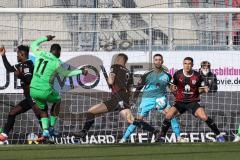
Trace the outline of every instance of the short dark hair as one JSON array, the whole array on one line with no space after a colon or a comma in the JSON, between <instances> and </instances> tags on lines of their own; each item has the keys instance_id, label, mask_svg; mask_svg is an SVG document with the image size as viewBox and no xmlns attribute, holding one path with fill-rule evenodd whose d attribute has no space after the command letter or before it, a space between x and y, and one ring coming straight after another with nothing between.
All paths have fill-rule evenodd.
<instances>
[{"instance_id":1,"label":"short dark hair","mask_svg":"<svg viewBox=\"0 0 240 160\"><path fill-rule=\"evenodd\" d=\"M193 65L193 61L194 62L192 57L186 57L185 56L184 61L187 60L191 61Z\"/></svg>"},{"instance_id":2,"label":"short dark hair","mask_svg":"<svg viewBox=\"0 0 240 160\"><path fill-rule=\"evenodd\" d=\"M26 57L28 58L29 54L29 47L25 45L20 45L17 47L18 51L23 51L24 52Z\"/></svg>"},{"instance_id":3,"label":"short dark hair","mask_svg":"<svg viewBox=\"0 0 240 160\"><path fill-rule=\"evenodd\" d=\"M125 62L125 64L128 60L128 56L127 55L123 53L120 53L116 56L119 57L123 57L123 58Z\"/></svg>"},{"instance_id":4,"label":"short dark hair","mask_svg":"<svg viewBox=\"0 0 240 160\"><path fill-rule=\"evenodd\" d=\"M162 58L163 60L163 56L160 54L156 54L152 57L154 58L158 56Z\"/></svg>"},{"instance_id":5,"label":"short dark hair","mask_svg":"<svg viewBox=\"0 0 240 160\"><path fill-rule=\"evenodd\" d=\"M50 50L50 52L55 51L61 51L61 46L58 44L52 44Z\"/></svg>"}]
</instances>

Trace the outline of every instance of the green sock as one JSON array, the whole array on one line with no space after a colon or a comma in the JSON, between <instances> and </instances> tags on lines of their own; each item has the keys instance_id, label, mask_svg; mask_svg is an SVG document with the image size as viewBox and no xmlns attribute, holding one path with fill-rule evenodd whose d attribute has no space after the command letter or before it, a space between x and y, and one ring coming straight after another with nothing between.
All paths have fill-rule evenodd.
<instances>
[{"instance_id":1,"label":"green sock","mask_svg":"<svg viewBox=\"0 0 240 160\"><path fill-rule=\"evenodd\" d=\"M240 137L240 124L238 130L238 134Z\"/></svg>"},{"instance_id":2,"label":"green sock","mask_svg":"<svg viewBox=\"0 0 240 160\"><path fill-rule=\"evenodd\" d=\"M57 117L55 116L50 116L50 126L53 127L55 126L57 119Z\"/></svg>"},{"instance_id":3,"label":"green sock","mask_svg":"<svg viewBox=\"0 0 240 160\"><path fill-rule=\"evenodd\" d=\"M49 126L49 121L47 117L43 117L45 118L41 118L42 126L43 130L48 130Z\"/></svg>"}]
</instances>

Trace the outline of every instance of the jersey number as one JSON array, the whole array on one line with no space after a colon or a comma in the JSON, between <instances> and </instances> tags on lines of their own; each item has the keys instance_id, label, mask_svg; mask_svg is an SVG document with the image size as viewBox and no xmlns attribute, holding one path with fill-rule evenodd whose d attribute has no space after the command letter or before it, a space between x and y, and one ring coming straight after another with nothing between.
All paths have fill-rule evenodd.
<instances>
[{"instance_id":1,"label":"jersey number","mask_svg":"<svg viewBox=\"0 0 240 160\"><path fill-rule=\"evenodd\" d=\"M36 72L37 74L39 70L41 65L43 65L42 69L40 73L42 76L43 74L45 69L48 62L49 61L43 61L45 60L41 58L41 59L38 60L40 61L37 68Z\"/></svg>"}]
</instances>

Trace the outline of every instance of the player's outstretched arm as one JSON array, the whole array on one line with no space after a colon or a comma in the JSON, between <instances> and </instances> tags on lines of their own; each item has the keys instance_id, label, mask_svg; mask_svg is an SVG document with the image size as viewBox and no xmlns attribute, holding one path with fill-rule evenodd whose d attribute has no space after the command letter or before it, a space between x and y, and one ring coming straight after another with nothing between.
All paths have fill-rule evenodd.
<instances>
[{"instance_id":1,"label":"player's outstretched arm","mask_svg":"<svg viewBox=\"0 0 240 160\"><path fill-rule=\"evenodd\" d=\"M40 56L42 52L40 49L40 44L47 41L50 41L56 36L48 35L47 36L41 37L37 39L31 43L30 47L32 51L35 56Z\"/></svg>"},{"instance_id":2,"label":"player's outstretched arm","mask_svg":"<svg viewBox=\"0 0 240 160\"><path fill-rule=\"evenodd\" d=\"M8 60L7 59L6 54L5 56L6 51L4 47L0 53L1 57L2 56L3 63L5 67L8 72L12 72L16 71L16 68L10 64Z\"/></svg>"},{"instance_id":3,"label":"player's outstretched arm","mask_svg":"<svg viewBox=\"0 0 240 160\"><path fill-rule=\"evenodd\" d=\"M108 77L108 83L111 87L114 83L115 77L115 73L110 73Z\"/></svg>"},{"instance_id":4,"label":"player's outstretched arm","mask_svg":"<svg viewBox=\"0 0 240 160\"><path fill-rule=\"evenodd\" d=\"M64 68L61 66L57 69L57 73L58 73L63 76L68 77L75 76L81 74L85 75L89 73L88 72L86 69L80 69L72 70L68 70Z\"/></svg>"}]
</instances>

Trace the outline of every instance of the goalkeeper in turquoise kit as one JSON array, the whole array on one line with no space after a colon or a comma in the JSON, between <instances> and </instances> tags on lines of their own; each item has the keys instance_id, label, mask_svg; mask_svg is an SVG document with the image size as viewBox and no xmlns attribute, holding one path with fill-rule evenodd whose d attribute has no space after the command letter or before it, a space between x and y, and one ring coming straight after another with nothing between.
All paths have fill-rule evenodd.
<instances>
[{"instance_id":1,"label":"goalkeeper in turquoise kit","mask_svg":"<svg viewBox=\"0 0 240 160\"><path fill-rule=\"evenodd\" d=\"M160 54L155 54L153 58L155 68L149 72L148 72L142 76L140 81L138 82L138 86L134 95L135 99L137 98L139 94L141 89L144 88L140 106L139 107L138 114L138 118L136 118L140 121L144 121L145 116L146 118L151 110L156 110L161 113L166 114L166 113L171 106L170 105L167 99L167 88L172 78L170 74L165 71L162 64L163 64L163 56ZM184 142L184 139L180 137L180 129L178 120L174 117L171 122L172 128L173 130L176 135L178 143L179 142ZM129 137L135 130L137 127L134 123L129 125L122 138L119 143L125 143Z\"/></svg>"},{"instance_id":2,"label":"goalkeeper in turquoise kit","mask_svg":"<svg viewBox=\"0 0 240 160\"><path fill-rule=\"evenodd\" d=\"M83 69L84 70L74 70L72 71L64 69L61 65L61 62L59 58L61 53L61 46L58 44L52 44L51 47L50 52L44 51L39 48L40 44L44 42L52 40L56 36L47 35L49 36L42 37L32 42L30 47L33 53L36 57L35 66L32 80L30 86L30 94L32 98L33 98L37 105L41 110L41 119L43 131L43 136L38 141L43 141L49 138L52 131L54 131L54 126L56 123L57 117L59 113L60 109L61 98L58 92L53 89L53 85L54 79L57 74L67 77L74 76L81 74L87 74L87 70ZM51 110L50 117L50 122L49 120L47 102L53 103Z\"/></svg>"}]
</instances>

